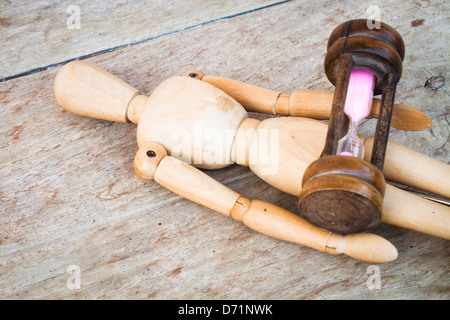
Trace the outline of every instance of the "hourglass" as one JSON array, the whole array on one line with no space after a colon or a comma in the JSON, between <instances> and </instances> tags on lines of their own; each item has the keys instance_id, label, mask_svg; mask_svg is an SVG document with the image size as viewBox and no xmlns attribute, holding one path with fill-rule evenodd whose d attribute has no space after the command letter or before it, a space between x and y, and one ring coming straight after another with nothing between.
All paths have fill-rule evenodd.
<instances>
[{"instance_id":1,"label":"hourglass","mask_svg":"<svg viewBox=\"0 0 450 320\"><path fill-rule=\"evenodd\" d=\"M382 22L379 29L369 29L365 19L347 21L337 27L330 35L325 63L325 69L328 79L336 86L325 145L321 157L310 165L304 173L302 182L303 188L299 198L299 214L313 224L326 229L344 234L367 231L377 226L381 220L382 206L386 183L382 172L387 143L396 87L402 72L402 61L404 57L404 43L398 32ZM357 134L358 124L370 114L372 95L382 94L380 112L378 116L373 149L370 162L362 159L364 154L363 145Z\"/></svg>"}]
</instances>

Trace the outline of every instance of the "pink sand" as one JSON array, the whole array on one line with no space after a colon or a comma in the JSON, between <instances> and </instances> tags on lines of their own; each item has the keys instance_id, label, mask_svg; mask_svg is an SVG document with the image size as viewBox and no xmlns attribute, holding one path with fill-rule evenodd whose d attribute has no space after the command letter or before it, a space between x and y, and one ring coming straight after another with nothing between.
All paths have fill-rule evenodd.
<instances>
[{"instance_id":1,"label":"pink sand","mask_svg":"<svg viewBox=\"0 0 450 320\"><path fill-rule=\"evenodd\" d=\"M351 71L345 105L344 111L351 120L352 122L357 123L368 116L370 112L372 103L374 84L375 86L375 77L372 72L360 69L356 69Z\"/></svg>"}]
</instances>

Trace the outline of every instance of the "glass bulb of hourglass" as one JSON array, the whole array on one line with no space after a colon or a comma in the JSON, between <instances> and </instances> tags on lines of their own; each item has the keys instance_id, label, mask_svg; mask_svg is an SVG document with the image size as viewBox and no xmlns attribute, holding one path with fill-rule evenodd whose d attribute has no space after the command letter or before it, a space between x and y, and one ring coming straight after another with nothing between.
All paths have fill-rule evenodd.
<instances>
[{"instance_id":1,"label":"glass bulb of hourglass","mask_svg":"<svg viewBox=\"0 0 450 320\"><path fill-rule=\"evenodd\" d=\"M357 128L360 122L370 114L371 107L372 103L373 91L375 83L375 75L370 71L359 69L352 70L350 75L344 111L350 120L350 125L348 133L338 142L337 151L337 155L342 155L363 158L364 154L364 147L363 143L359 138L357 134Z\"/></svg>"},{"instance_id":2,"label":"glass bulb of hourglass","mask_svg":"<svg viewBox=\"0 0 450 320\"><path fill-rule=\"evenodd\" d=\"M359 138L356 130L357 124L351 123L349 132L338 142L337 153L339 155L350 156L354 157L363 158L364 154L364 144Z\"/></svg>"}]
</instances>

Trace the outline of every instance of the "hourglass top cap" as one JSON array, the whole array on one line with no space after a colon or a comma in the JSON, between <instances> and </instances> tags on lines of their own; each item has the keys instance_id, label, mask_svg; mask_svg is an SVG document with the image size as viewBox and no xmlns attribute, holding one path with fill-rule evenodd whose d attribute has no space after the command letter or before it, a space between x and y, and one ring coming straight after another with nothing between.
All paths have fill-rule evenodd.
<instances>
[{"instance_id":1,"label":"hourglass top cap","mask_svg":"<svg viewBox=\"0 0 450 320\"><path fill-rule=\"evenodd\" d=\"M380 40L392 46L397 52L403 61L405 54L405 47L404 42L400 34L392 27L385 23L378 21L373 22L371 19L355 19L343 23L336 27L328 39L327 50L333 45L333 43L342 38L361 36ZM350 35L348 32L349 28L351 31Z\"/></svg>"},{"instance_id":2,"label":"hourglass top cap","mask_svg":"<svg viewBox=\"0 0 450 320\"><path fill-rule=\"evenodd\" d=\"M371 71L376 77L375 91L374 95L380 94L385 83L388 74L395 74L398 79L402 76L402 63L405 53L404 41L396 30L384 23L380 23L378 28L369 28L365 19L357 19L348 21L340 25L331 33L328 43L328 48L324 64L327 77L334 86L336 84L339 72L339 62L344 55L351 56L352 60L351 69L365 69Z\"/></svg>"}]
</instances>

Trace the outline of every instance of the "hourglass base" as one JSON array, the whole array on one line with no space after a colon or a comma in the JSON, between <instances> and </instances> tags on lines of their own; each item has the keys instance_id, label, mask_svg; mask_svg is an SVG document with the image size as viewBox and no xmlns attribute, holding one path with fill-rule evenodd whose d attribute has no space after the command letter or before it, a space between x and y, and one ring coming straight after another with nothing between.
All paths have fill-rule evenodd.
<instances>
[{"instance_id":1,"label":"hourglass base","mask_svg":"<svg viewBox=\"0 0 450 320\"><path fill-rule=\"evenodd\" d=\"M342 234L349 234L367 231L377 226L381 222L382 205L385 188L385 182L383 174L373 165L361 159L343 156L327 156L319 159L312 163L305 172L303 179L303 188L299 198L299 211L301 216L311 223L319 227Z\"/></svg>"}]
</instances>

